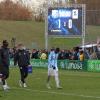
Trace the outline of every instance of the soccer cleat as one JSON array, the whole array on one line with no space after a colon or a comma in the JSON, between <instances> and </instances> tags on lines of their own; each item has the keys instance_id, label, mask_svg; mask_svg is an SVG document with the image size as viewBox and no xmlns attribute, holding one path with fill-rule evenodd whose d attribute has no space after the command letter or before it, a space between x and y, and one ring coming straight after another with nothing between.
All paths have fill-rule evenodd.
<instances>
[{"instance_id":1,"label":"soccer cleat","mask_svg":"<svg viewBox=\"0 0 100 100\"><path fill-rule=\"evenodd\" d=\"M10 87L7 85L6 86L6 87L9 91Z\"/></svg>"},{"instance_id":2,"label":"soccer cleat","mask_svg":"<svg viewBox=\"0 0 100 100\"><path fill-rule=\"evenodd\" d=\"M19 81L19 86L22 87L23 85L22 81L20 79Z\"/></svg>"},{"instance_id":3,"label":"soccer cleat","mask_svg":"<svg viewBox=\"0 0 100 100\"><path fill-rule=\"evenodd\" d=\"M7 91L11 88L7 85L3 85L4 92L5 91Z\"/></svg>"},{"instance_id":4,"label":"soccer cleat","mask_svg":"<svg viewBox=\"0 0 100 100\"><path fill-rule=\"evenodd\" d=\"M47 88L50 89L51 89L50 85L48 84L47 83Z\"/></svg>"},{"instance_id":5,"label":"soccer cleat","mask_svg":"<svg viewBox=\"0 0 100 100\"><path fill-rule=\"evenodd\" d=\"M23 85L23 87L25 87L26 89L27 86L25 82Z\"/></svg>"},{"instance_id":6,"label":"soccer cleat","mask_svg":"<svg viewBox=\"0 0 100 100\"><path fill-rule=\"evenodd\" d=\"M6 85L3 85L3 90L6 91L7 90Z\"/></svg>"}]
</instances>

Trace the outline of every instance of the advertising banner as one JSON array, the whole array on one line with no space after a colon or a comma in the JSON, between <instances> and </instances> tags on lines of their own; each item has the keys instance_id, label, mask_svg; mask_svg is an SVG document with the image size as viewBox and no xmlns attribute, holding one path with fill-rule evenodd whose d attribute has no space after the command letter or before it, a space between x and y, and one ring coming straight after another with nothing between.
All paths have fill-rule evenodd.
<instances>
[{"instance_id":1,"label":"advertising banner","mask_svg":"<svg viewBox=\"0 0 100 100\"><path fill-rule=\"evenodd\" d=\"M100 72L100 60L89 60L85 63L87 63L87 71L98 72Z\"/></svg>"},{"instance_id":2,"label":"advertising banner","mask_svg":"<svg viewBox=\"0 0 100 100\"><path fill-rule=\"evenodd\" d=\"M60 69L73 70L84 70L85 69L83 63L79 61L75 60L77 61L73 60L58 60L58 66ZM30 61L32 62L31 63L33 67L40 67L47 68L48 64L48 61L46 60L34 59Z\"/></svg>"},{"instance_id":3,"label":"advertising banner","mask_svg":"<svg viewBox=\"0 0 100 100\"><path fill-rule=\"evenodd\" d=\"M61 69L68 70L72 70L87 71L96 72L100 72L100 60L86 60L83 62L76 60L58 60L58 68ZM47 68L48 66L48 60L34 59L32 59L31 62L32 67L37 68ZM13 61L12 59L10 62L10 66L14 66Z\"/></svg>"}]
</instances>

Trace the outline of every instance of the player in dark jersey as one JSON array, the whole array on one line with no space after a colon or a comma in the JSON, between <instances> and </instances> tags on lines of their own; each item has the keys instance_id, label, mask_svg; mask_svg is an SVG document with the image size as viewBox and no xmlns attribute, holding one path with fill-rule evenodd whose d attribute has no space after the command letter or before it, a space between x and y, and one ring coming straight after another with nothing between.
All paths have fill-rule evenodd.
<instances>
[{"instance_id":1,"label":"player in dark jersey","mask_svg":"<svg viewBox=\"0 0 100 100\"><path fill-rule=\"evenodd\" d=\"M0 75L1 81L3 85L3 89L6 90L10 89L9 88L9 86L7 84L6 80L9 76L9 69L10 61L9 57L10 59L9 52L8 44L7 40L3 40L2 45L0 49Z\"/></svg>"}]
</instances>

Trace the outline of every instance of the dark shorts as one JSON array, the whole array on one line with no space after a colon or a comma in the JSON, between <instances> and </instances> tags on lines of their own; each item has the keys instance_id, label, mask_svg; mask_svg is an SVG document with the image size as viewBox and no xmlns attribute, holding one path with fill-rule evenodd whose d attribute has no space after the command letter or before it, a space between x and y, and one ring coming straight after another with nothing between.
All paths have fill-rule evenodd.
<instances>
[{"instance_id":1,"label":"dark shorts","mask_svg":"<svg viewBox=\"0 0 100 100\"><path fill-rule=\"evenodd\" d=\"M0 67L0 74L5 75L9 75L9 67Z\"/></svg>"},{"instance_id":2,"label":"dark shorts","mask_svg":"<svg viewBox=\"0 0 100 100\"><path fill-rule=\"evenodd\" d=\"M19 67L20 71L27 72L28 72L28 67Z\"/></svg>"}]
</instances>

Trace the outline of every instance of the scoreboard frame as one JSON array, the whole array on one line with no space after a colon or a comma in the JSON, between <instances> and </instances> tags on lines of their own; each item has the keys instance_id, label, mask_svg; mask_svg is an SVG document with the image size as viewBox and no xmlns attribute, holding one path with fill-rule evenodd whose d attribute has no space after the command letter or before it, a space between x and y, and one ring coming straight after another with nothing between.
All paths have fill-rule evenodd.
<instances>
[{"instance_id":1,"label":"scoreboard frame","mask_svg":"<svg viewBox=\"0 0 100 100\"><path fill-rule=\"evenodd\" d=\"M86 5L84 4L67 4L69 5L61 6L63 5L59 6L58 5L54 6L47 6L45 16L46 17L45 20L45 42L46 40L45 44L45 48L48 48L48 38L82 38L82 45L84 45L85 41L85 32L86 28L85 30L86 14ZM63 20L61 18L59 21L59 17L63 17L63 15L59 14L59 10L62 10L63 9L67 11L70 10L74 10L72 11L76 10L77 13L77 10L81 10L81 14L80 12L78 15L74 16L74 20L76 21L74 21L79 27L78 26L77 29L78 31L78 27L79 28L80 32L79 33L75 32L72 30L68 34L66 33L61 32L61 33L59 32L63 30L56 29L57 21L54 22L54 20L51 20L52 23L50 23L50 16L51 18L50 14L50 10L53 10L53 8L55 13L58 9L58 16L55 16L54 15L55 19L58 17L58 22ZM72 21L70 18L69 22L70 23L66 25L69 25L69 29L73 27ZM67 16L70 16L71 18L72 15L65 14L65 16L69 17ZM80 20L79 18L80 21L78 21L78 20L79 17L81 16ZM68 27L66 27L66 30L68 30ZM57 28L58 27L60 28L58 24ZM53 30L53 26L54 24L54 28ZM49 29L51 28L52 30ZM79 15L80 13L81 15ZM77 20L78 22L77 24ZM79 24L81 25L78 25Z\"/></svg>"}]
</instances>

